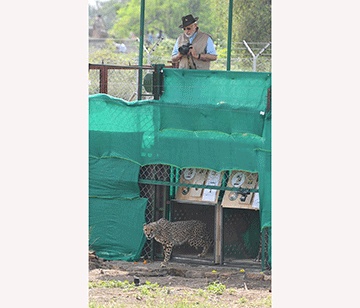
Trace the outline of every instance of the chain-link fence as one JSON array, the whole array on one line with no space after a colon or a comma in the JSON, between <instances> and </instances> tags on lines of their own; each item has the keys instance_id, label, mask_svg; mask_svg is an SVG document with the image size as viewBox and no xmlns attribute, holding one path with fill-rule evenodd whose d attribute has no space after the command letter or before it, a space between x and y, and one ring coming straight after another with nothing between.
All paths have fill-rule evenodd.
<instances>
[{"instance_id":1,"label":"chain-link fence","mask_svg":"<svg viewBox=\"0 0 360 308\"><path fill-rule=\"evenodd\" d=\"M136 97L137 89L137 81L138 71L136 70L113 69L108 71L107 94L108 94L114 97L118 97L128 101L132 101ZM100 69L91 69L89 73L89 95L100 93Z\"/></svg>"},{"instance_id":2,"label":"chain-link fence","mask_svg":"<svg viewBox=\"0 0 360 308\"><path fill-rule=\"evenodd\" d=\"M237 70L244 71L270 72L271 72L271 42L248 42L244 41L234 43L232 49L231 69L237 71Z\"/></svg>"},{"instance_id":3,"label":"chain-link fence","mask_svg":"<svg viewBox=\"0 0 360 308\"><path fill-rule=\"evenodd\" d=\"M131 66L99 65L89 65L89 95L101 93L105 93L111 96L120 98L129 101L139 100L138 93L139 68ZM149 92L148 93L143 85L142 87L142 95L141 99L153 98L153 94ZM148 72L154 70L151 68L143 69L142 80L141 84L144 85L144 79L147 73Z\"/></svg>"},{"instance_id":4,"label":"chain-link fence","mask_svg":"<svg viewBox=\"0 0 360 308\"><path fill-rule=\"evenodd\" d=\"M215 228L221 228L222 238L222 260L226 263L230 264L238 260L249 259L256 261L262 261L262 269L269 269L269 228L265 228L261 235L260 231L260 217L258 208L251 208L244 203L243 209L238 206L231 207L224 201L235 200L230 194L236 194L245 198L252 193L242 194L238 191L244 184L235 188L229 185L233 177L231 171L221 172L222 177L219 186L206 186L207 181L185 183L181 180L187 169L181 169L166 165L150 165L141 167L139 177L140 196L149 199L145 214L146 224L155 221L163 217L171 221L192 220L200 220L206 223L210 234L215 235ZM217 222L215 215L215 205L193 199L179 199L184 193L186 187L195 190L202 190L200 194L204 195L205 189L216 187L217 203L223 205L221 226L216 226ZM161 246L153 241L147 241L143 249L142 254L145 259L162 258ZM194 250L186 244L174 248L173 254L175 258L194 258ZM247 173L247 182L257 181L257 173ZM208 260L213 261L214 248L208 251ZM252 194L253 199L255 194Z\"/></svg>"}]
</instances>

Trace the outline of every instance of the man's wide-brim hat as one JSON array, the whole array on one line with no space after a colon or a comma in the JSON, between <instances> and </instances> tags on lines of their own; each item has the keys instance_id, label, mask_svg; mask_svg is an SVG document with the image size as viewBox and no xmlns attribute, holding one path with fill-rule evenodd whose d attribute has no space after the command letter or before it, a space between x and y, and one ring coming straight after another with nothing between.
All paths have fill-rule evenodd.
<instances>
[{"instance_id":1,"label":"man's wide-brim hat","mask_svg":"<svg viewBox=\"0 0 360 308\"><path fill-rule=\"evenodd\" d=\"M182 23L179 27L179 28L183 28L194 23L195 22L199 19L199 17L195 17L194 19L193 15L190 14L190 15L183 16L182 19Z\"/></svg>"}]
</instances>

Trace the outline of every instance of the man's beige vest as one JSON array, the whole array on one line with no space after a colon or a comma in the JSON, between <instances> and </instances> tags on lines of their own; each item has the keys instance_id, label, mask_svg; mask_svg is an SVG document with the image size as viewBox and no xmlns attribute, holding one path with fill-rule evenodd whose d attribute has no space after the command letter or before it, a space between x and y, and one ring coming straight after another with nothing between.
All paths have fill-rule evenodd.
<instances>
[{"instance_id":1,"label":"man's beige vest","mask_svg":"<svg viewBox=\"0 0 360 308\"><path fill-rule=\"evenodd\" d=\"M211 36L199 30L198 30L196 35L193 41L192 42L192 47L196 49L195 50L198 55L200 54L204 54L206 53L206 49L208 38ZM192 59L191 55L187 55L189 56L183 56L180 61L179 64L179 69L195 69ZM210 61L204 61L197 59L193 59L196 66L196 69L201 70L209 70L210 66ZM189 37L188 39L184 33L179 36L178 41L178 47L179 47L187 43L189 43ZM189 68L189 64L190 62L190 66Z\"/></svg>"}]
</instances>

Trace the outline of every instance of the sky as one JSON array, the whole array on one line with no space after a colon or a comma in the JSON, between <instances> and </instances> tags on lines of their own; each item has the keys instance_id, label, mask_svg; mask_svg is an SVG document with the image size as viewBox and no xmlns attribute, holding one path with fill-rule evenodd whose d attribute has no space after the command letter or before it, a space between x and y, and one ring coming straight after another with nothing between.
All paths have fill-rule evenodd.
<instances>
[{"instance_id":1,"label":"sky","mask_svg":"<svg viewBox=\"0 0 360 308\"><path fill-rule=\"evenodd\" d=\"M88 0L89 5L94 6L96 5L96 0ZM105 2L108 0L97 0L97 1L101 2Z\"/></svg>"}]
</instances>

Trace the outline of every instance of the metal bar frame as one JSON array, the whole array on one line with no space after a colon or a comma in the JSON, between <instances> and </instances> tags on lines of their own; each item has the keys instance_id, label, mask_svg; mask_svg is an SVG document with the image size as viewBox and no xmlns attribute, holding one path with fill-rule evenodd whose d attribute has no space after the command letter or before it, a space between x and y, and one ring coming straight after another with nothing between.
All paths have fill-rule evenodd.
<instances>
[{"instance_id":1,"label":"metal bar frame","mask_svg":"<svg viewBox=\"0 0 360 308\"><path fill-rule=\"evenodd\" d=\"M145 6L145 0L141 0L140 15L140 32L139 51L139 66L142 66L143 64L143 49L144 43L144 26ZM142 71L143 70L139 69L138 74L138 100L141 100L142 92Z\"/></svg>"},{"instance_id":2,"label":"metal bar frame","mask_svg":"<svg viewBox=\"0 0 360 308\"><path fill-rule=\"evenodd\" d=\"M175 182L160 181L154 180L139 179L138 182L142 184L149 184L166 186L185 187L201 188L219 190L236 191L243 192L247 192L254 193L259 192L259 189L245 189L233 187L219 186L202 185L196 184L183 183Z\"/></svg>"},{"instance_id":3,"label":"metal bar frame","mask_svg":"<svg viewBox=\"0 0 360 308\"><path fill-rule=\"evenodd\" d=\"M214 263L216 264L223 265L224 261L223 244L223 207L218 202L215 206L215 213L214 234Z\"/></svg>"},{"instance_id":4,"label":"metal bar frame","mask_svg":"<svg viewBox=\"0 0 360 308\"><path fill-rule=\"evenodd\" d=\"M265 239L266 237L265 232L268 232L268 229L267 231L265 227L264 229L261 233L261 264L262 272L265 268Z\"/></svg>"},{"instance_id":5,"label":"metal bar frame","mask_svg":"<svg viewBox=\"0 0 360 308\"><path fill-rule=\"evenodd\" d=\"M228 34L227 53L227 71L230 71L231 69L231 48L232 30L232 20L233 4L233 0L229 0L229 7L228 26Z\"/></svg>"},{"instance_id":6,"label":"metal bar frame","mask_svg":"<svg viewBox=\"0 0 360 308\"><path fill-rule=\"evenodd\" d=\"M102 64L95 64L89 63L89 70L92 69L97 69L102 70L103 68L112 69L122 69L126 70L143 69L149 69L154 70L154 66L144 65L141 66L137 65L124 66L120 65ZM168 67L171 68L171 66Z\"/></svg>"}]
</instances>

